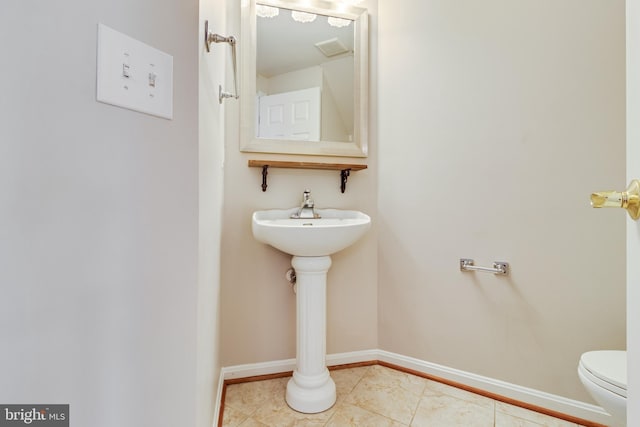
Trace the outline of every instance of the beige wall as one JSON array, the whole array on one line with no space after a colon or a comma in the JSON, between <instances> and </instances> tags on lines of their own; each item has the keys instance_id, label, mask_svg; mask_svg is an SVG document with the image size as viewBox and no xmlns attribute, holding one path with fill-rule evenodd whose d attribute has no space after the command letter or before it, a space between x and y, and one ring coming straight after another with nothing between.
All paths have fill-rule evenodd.
<instances>
[{"instance_id":1,"label":"beige wall","mask_svg":"<svg viewBox=\"0 0 640 427\"><path fill-rule=\"evenodd\" d=\"M379 154L378 218L379 236L379 345L387 350L571 398L589 400L577 378L576 368L580 353L594 348L625 348L625 309L624 212L596 211L589 207L589 194L596 189L625 188L624 2L591 0L486 0L482 1L404 0L380 3ZM458 271L460 257L476 258L477 264L489 266L495 259L511 262L512 274L508 277Z\"/></svg>"},{"instance_id":2,"label":"beige wall","mask_svg":"<svg viewBox=\"0 0 640 427\"><path fill-rule=\"evenodd\" d=\"M266 193L261 190L261 169L247 167L247 159L282 158L281 156L239 153L238 103L229 99L226 103L225 171L224 210L222 245L221 313L222 319L221 362L223 366L295 358L295 295L285 278L285 272L290 266L290 257L253 239L251 232L251 212L260 209L298 206L301 200L303 189L309 188L319 208L331 207L360 210L372 214L374 226L370 233L354 246L332 257L333 263L328 275L327 352L334 353L377 348L377 243L375 226L376 222L376 151L375 102L372 103L371 156L367 159L370 169L352 173L345 194L340 193L339 172L306 170L272 169L268 172L269 186ZM229 15L238 34L240 10L238 2L231 2ZM357 159L322 158L295 156L294 160L358 162ZM376 94L374 66L371 85L374 102ZM375 7L370 5L374 29L376 18ZM375 65L375 37L372 41L372 58Z\"/></svg>"}]
</instances>

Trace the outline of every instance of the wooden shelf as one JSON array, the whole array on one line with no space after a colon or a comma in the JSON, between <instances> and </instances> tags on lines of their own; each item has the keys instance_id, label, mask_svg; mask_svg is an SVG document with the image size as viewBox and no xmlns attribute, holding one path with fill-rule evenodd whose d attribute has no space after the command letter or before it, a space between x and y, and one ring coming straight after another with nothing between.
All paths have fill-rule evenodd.
<instances>
[{"instance_id":1,"label":"wooden shelf","mask_svg":"<svg viewBox=\"0 0 640 427\"><path fill-rule=\"evenodd\" d=\"M267 186L267 176L269 167L280 168L306 169L327 170L336 170L341 172L341 190L343 194L345 192L347 179L351 171L357 171L367 169L367 165L363 164L348 164L332 163L310 162L275 161L268 160L248 160L248 167L261 167L263 180L262 185L262 190L266 192Z\"/></svg>"},{"instance_id":2,"label":"wooden shelf","mask_svg":"<svg viewBox=\"0 0 640 427\"><path fill-rule=\"evenodd\" d=\"M268 160L248 160L248 167L261 167L265 166L279 168L311 169L332 170L349 170L356 171L366 169L368 165L360 164L345 164L331 163L309 162L274 161Z\"/></svg>"}]
</instances>

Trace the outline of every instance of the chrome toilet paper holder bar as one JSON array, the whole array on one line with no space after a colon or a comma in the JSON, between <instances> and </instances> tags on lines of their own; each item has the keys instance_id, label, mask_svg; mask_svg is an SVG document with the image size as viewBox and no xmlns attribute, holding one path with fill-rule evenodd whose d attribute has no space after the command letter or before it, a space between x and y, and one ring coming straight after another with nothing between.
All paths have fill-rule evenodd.
<instances>
[{"instance_id":1,"label":"chrome toilet paper holder bar","mask_svg":"<svg viewBox=\"0 0 640 427\"><path fill-rule=\"evenodd\" d=\"M460 271L480 271L493 273L497 275L509 275L509 264L506 262L497 261L493 263L493 267L483 267L474 265L474 260L472 259L460 258Z\"/></svg>"}]
</instances>

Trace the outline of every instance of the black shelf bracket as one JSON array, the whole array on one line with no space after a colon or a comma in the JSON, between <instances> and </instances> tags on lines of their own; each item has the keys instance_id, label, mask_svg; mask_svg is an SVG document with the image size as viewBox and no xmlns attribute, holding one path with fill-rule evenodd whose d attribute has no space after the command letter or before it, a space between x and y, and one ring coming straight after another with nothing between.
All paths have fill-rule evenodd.
<instances>
[{"instance_id":1,"label":"black shelf bracket","mask_svg":"<svg viewBox=\"0 0 640 427\"><path fill-rule=\"evenodd\" d=\"M345 193L347 181L350 174L350 170L352 169L344 169L340 171L341 181L341 186L340 186L342 194L343 193Z\"/></svg>"},{"instance_id":2,"label":"black shelf bracket","mask_svg":"<svg viewBox=\"0 0 640 427\"><path fill-rule=\"evenodd\" d=\"M266 192L267 188L267 178L269 165L263 165L262 168L262 191L265 192Z\"/></svg>"}]
</instances>

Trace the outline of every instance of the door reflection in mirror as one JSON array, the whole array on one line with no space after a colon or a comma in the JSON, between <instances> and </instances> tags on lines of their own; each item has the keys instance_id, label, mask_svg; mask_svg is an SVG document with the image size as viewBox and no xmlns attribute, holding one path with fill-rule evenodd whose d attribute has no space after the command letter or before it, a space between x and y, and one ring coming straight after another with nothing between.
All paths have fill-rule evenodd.
<instances>
[{"instance_id":1,"label":"door reflection in mirror","mask_svg":"<svg viewBox=\"0 0 640 427\"><path fill-rule=\"evenodd\" d=\"M354 133L354 25L352 20L309 13L257 4L256 9L257 20L256 55L256 138L291 140L352 142Z\"/></svg>"}]
</instances>

